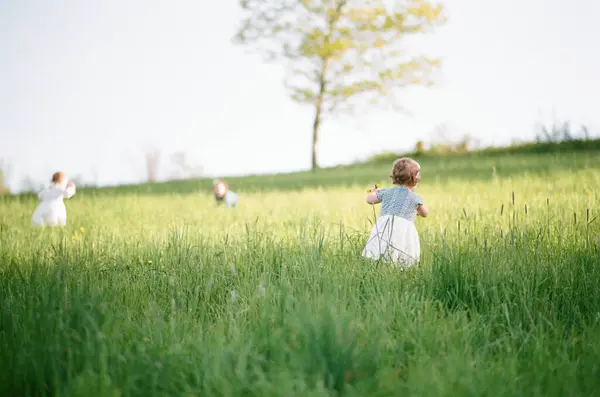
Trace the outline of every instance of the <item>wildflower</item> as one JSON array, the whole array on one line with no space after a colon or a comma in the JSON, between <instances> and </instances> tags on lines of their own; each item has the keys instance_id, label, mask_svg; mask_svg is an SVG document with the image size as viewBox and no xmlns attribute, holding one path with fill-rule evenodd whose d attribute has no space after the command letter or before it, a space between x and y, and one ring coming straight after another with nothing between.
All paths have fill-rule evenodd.
<instances>
[{"instance_id":1,"label":"wildflower","mask_svg":"<svg viewBox=\"0 0 600 397\"><path fill-rule=\"evenodd\" d=\"M145 343L150 343L152 342L151 338L147 337L144 337L143 340Z\"/></svg>"},{"instance_id":2,"label":"wildflower","mask_svg":"<svg viewBox=\"0 0 600 397\"><path fill-rule=\"evenodd\" d=\"M84 227L80 227L79 229L80 233L85 233L85 228Z\"/></svg>"},{"instance_id":3,"label":"wildflower","mask_svg":"<svg viewBox=\"0 0 600 397\"><path fill-rule=\"evenodd\" d=\"M366 191L367 193L371 193L374 190L376 190L380 188L380 185L379 184L375 184L374 187L374 189L367 189Z\"/></svg>"},{"instance_id":4,"label":"wildflower","mask_svg":"<svg viewBox=\"0 0 600 397\"><path fill-rule=\"evenodd\" d=\"M147 262L150 266L153 262L152 260L147 260Z\"/></svg>"},{"instance_id":5,"label":"wildflower","mask_svg":"<svg viewBox=\"0 0 600 397\"><path fill-rule=\"evenodd\" d=\"M72 236L72 241L76 241L77 240L77 236L75 235Z\"/></svg>"}]
</instances>

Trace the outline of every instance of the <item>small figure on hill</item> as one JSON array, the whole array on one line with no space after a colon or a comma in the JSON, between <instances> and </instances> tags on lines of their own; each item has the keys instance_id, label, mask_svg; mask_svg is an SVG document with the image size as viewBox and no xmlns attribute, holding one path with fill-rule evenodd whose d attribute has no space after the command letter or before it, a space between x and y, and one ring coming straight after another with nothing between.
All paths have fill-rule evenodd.
<instances>
[{"instance_id":1,"label":"small figure on hill","mask_svg":"<svg viewBox=\"0 0 600 397\"><path fill-rule=\"evenodd\" d=\"M391 262L396 266L401 265L405 267L409 267L418 263L420 258L420 240L414 224L415 216L428 217L428 209L424 204L422 197L414 192L421 178L420 164L409 158L400 158L394 162L391 176L394 187L386 189L381 189L376 185L375 189L369 192L366 198L367 203L372 205L382 203L379 219L373 227L368 241L362 253L364 257L376 260L380 259L386 262Z\"/></svg>"},{"instance_id":2,"label":"small figure on hill","mask_svg":"<svg viewBox=\"0 0 600 397\"><path fill-rule=\"evenodd\" d=\"M41 201L33 213L31 220L32 224L36 226L65 226L67 221L66 207L63 201L64 198L70 198L75 195L76 189L75 185L69 181L63 172L57 172L52 175L51 184L38 193L38 197Z\"/></svg>"},{"instance_id":3,"label":"small figure on hill","mask_svg":"<svg viewBox=\"0 0 600 397\"><path fill-rule=\"evenodd\" d=\"M238 200L237 194L230 190L226 181L216 179L213 182L213 192L216 204L219 205L224 203L229 208L236 207Z\"/></svg>"}]
</instances>

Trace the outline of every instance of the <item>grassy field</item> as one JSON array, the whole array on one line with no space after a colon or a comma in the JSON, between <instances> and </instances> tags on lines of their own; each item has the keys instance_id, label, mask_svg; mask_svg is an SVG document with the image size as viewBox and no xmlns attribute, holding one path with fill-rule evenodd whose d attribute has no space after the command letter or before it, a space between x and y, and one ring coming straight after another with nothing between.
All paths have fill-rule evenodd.
<instances>
[{"instance_id":1,"label":"grassy field","mask_svg":"<svg viewBox=\"0 0 600 397\"><path fill-rule=\"evenodd\" d=\"M381 162L301 174L230 179L231 188L241 195L238 209L214 208L205 181L83 190L67 203L70 225L64 230L32 230L27 223L36 203L32 197L0 198L0 396L495 396L594 396L600 394L600 223L600 155L597 151L540 155L535 154L422 159L424 179L419 189L430 209L430 218L416 220L422 243L422 264L406 272L359 258L376 213L364 201L364 189L376 182L385 182L392 164Z\"/></svg>"}]
</instances>

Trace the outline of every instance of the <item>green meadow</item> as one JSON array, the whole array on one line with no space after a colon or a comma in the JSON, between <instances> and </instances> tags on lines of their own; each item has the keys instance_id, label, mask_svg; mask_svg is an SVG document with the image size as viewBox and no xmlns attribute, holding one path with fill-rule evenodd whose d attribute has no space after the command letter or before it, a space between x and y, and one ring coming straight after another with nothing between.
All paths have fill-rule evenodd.
<instances>
[{"instance_id":1,"label":"green meadow","mask_svg":"<svg viewBox=\"0 0 600 397\"><path fill-rule=\"evenodd\" d=\"M34 230L28 223L37 202L33 196L0 197L0 396L199 396L600 396L600 214L600 151L566 151L558 153L483 153L479 155L419 158L424 176L419 190L430 210L430 217L415 221L421 240L421 266L404 271L359 257L379 210L365 204L365 189L378 182L388 187L392 159L302 173L227 179L241 201L236 209L215 208L210 192L211 179L83 190L67 202L68 227L58 230Z\"/></svg>"}]
</instances>

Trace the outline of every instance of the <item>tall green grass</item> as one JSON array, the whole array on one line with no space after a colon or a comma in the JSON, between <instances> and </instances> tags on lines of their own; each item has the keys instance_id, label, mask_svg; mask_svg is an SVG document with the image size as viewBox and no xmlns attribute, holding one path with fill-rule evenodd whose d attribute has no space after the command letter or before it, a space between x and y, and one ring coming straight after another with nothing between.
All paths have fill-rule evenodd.
<instances>
[{"instance_id":1,"label":"tall green grass","mask_svg":"<svg viewBox=\"0 0 600 397\"><path fill-rule=\"evenodd\" d=\"M373 219L373 210L364 203L364 185L242 194L238 209L214 208L207 194L178 193L150 195L132 190L109 194L80 194L68 202L69 226L63 230L32 230L27 223L35 202L26 198L4 202L0 208L0 395L10 396L435 396L593 396L600 392L600 222L598 216L600 168L563 164L542 177L537 171L451 180L452 162L441 168L424 168L425 179L420 190L431 210L430 218L416 221L422 243L422 264L405 272L359 257ZM387 176L387 164L377 175Z\"/></svg>"}]
</instances>

